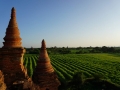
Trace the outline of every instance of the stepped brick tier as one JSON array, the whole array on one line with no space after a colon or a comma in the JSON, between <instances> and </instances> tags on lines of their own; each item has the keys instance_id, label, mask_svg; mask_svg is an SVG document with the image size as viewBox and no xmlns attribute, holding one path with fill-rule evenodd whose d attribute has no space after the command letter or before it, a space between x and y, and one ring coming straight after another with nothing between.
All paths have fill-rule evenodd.
<instances>
[{"instance_id":1,"label":"stepped brick tier","mask_svg":"<svg viewBox=\"0 0 120 90\"><path fill-rule=\"evenodd\" d=\"M6 30L6 36L4 38L5 42L3 42L4 46L3 47L5 48L8 47L6 48L11 47L9 48L14 47L21 47L21 40L19 31L16 19L16 12L14 6L11 11L11 18L9 22L8 26Z\"/></svg>"},{"instance_id":2,"label":"stepped brick tier","mask_svg":"<svg viewBox=\"0 0 120 90\"><path fill-rule=\"evenodd\" d=\"M40 89L41 90L58 90L58 86L60 85L59 79L58 81L57 76L53 68L52 67L51 62L50 64L50 59L47 53L45 41L43 40L42 39L42 44L39 58L37 64L37 65L34 71L32 79L35 84L38 85L39 85Z\"/></svg>"},{"instance_id":3,"label":"stepped brick tier","mask_svg":"<svg viewBox=\"0 0 120 90\"><path fill-rule=\"evenodd\" d=\"M4 81L6 85L8 90L10 90L11 87L15 85L24 85L24 82L30 83L31 82L27 81L29 77L28 78L27 71L23 65L23 56L25 52L25 50L21 45L21 40L19 31L16 20L15 10L16 9L12 8L11 13L11 18L8 26L6 30L6 36L4 37L4 41L6 41L2 43L4 44L2 48L0 48L0 71L1 69L4 75Z\"/></svg>"},{"instance_id":4,"label":"stepped brick tier","mask_svg":"<svg viewBox=\"0 0 120 90\"><path fill-rule=\"evenodd\" d=\"M0 90L6 90L6 84L4 82L4 76L1 70L0 71Z\"/></svg>"}]
</instances>

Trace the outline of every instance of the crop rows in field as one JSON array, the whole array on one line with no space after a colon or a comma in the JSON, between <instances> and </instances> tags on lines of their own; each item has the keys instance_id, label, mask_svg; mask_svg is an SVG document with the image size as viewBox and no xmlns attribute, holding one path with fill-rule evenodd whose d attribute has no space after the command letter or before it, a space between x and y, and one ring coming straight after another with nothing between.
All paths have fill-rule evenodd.
<instances>
[{"instance_id":1,"label":"crop rows in field","mask_svg":"<svg viewBox=\"0 0 120 90\"><path fill-rule=\"evenodd\" d=\"M58 76L58 78L62 81L70 80L72 77L74 73L74 71L80 71L78 70L82 71L85 76L86 77L90 77L95 74L101 75L104 79L110 80L115 83L120 84L120 57L116 57L109 54L67 54L69 55L65 54L67 55L50 55L50 57L51 63ZM30 55L32 56L25 56L24 59L24 64L27 69L28 69L28 73L31 77L32 75L34 70L37 64L36 61L38 60L38 56L34 55Z\"/></svg>"}]
</instances>

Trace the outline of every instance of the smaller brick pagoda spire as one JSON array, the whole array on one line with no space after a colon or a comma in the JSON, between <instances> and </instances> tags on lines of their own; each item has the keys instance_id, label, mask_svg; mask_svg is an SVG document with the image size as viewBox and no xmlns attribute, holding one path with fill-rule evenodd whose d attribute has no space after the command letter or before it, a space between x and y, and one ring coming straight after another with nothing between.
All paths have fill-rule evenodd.
<instances>
[{"instance_id":1,"label":"smaller brick pagoda spire","mask_svg":"<svg viewBox=\"0 0 120 90\"><path fill-rule=\"evenodd\" d=\"M37 63L37 65L36 70L40 72L35 72L38 73L43 73L41 74L46 73L50 73L54 71L50 62L50 58L49 57L46 49L46 45L44 40L43 38L42 42L40 54L39 59Z\"/></svg>"},{"instance_id":2,"label":"smaller brick pagoda spire","mask_svg":"<svg viewBox=\"0 0 120 90\"><path fill-rule=\"evenodd\" d=\"M2 47L6 48L7 47L12 48L17 47L21 47L21 40L19 31L16 19L16 11L14 7L13 7L11 11L11 18L9 22L8 26L6 30L6 36L3 38L5 42L3 42L4 46Z\"/></svg>"},{"instance_id":3,"label":"smaller brick pagoda spire","mask_svg":"<svg viewBox=\"0 0 120 90\"><path fill-rule=\"evenodd\" d=\"M57 78L57 76L53 68L52 67L51 62L50 64L50 59L47 52L46 47L46 45L44 40L43 38L42 43L40 53L39 59L38 59L36 68L35 68L32 79L33 79L33 82L37 84L38 86L39 84L40 89L43 90L48 90L46 89L51 90L58 90L58 85L59 87L60 83Z\"/></svg>"}]
</instances>

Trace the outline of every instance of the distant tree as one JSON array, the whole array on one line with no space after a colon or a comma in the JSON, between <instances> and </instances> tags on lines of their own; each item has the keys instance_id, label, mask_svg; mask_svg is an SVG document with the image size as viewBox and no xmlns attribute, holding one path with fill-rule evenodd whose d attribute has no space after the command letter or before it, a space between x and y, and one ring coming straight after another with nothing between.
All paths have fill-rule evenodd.
<instances>
[{"instance_id":1,"label":"distant tree","mask_svg":"<svg viewBox=\"0 0 120 90\"><path fill-rule=\"evenodd\" d=\"M68 45L66 48L68 49Z\"/></svg>"},{"instance_id":2,"label":"distant tree","mask_svg":"<svg viewBox=\"0 0 120 90\"><path fill-rule=\"evenodd\" d=\"M98 53L102 52L100 47L96 47L92 48L93 49L89 52L94 53Z\"/></svg>"},{"instance_id":3,"label":"distant tree","mask_svg":"<svg viewBox=\"0 0 120 90\"><path fill-rule=\"evenodd\" d=\"M80 47L77 47L76 50L78 50L82 49L81 45Z\"/></svg>"},{"instance_id":4,"label":"distant tree","mask_svg":"<svg viewBox=\"0 0 120 90\"><path fill-rule=\"evenodd\" d=\"M101 48L102 52L106 53L107 51L108 53L108 47L104 46Z\"/></svg>"},{"instance_id":5,"label":"distant tree","mask_svg":"<svg viewBox=\"0 0 120 90\"><path fill-rule=\"evenodd\" d=\"M29 50L29 54L39 54L40 50L36 48L36 49Z\"/></svg>"},{"instance_id":6,"label":"distant tree","mask_svg":"<svg viewBox=\"0 0 120 90\"><path fill-rule=\"evenodd\" d=\"M54 46L55 50L57 47L58 46Z\"/></svg>"},{"instance_id":7,"label":"distant tree","mask_svg":"<svg viewBox=\"0 0 120 90\"><path fill-rule=\"evenodd\" d=\"M108 47L108 52L114 53L115 52L115 48L111 47L109 49Z\"/></svg>"},{"instance_id":8,"label":"distant tree","mask_svg":"<svg viewBox=\"0 0 120 90\"><path fill-rule=\"evenodd\" d=\"M31 45L31 50L35 50L34 49Z\"/></svg>"}]
</instances>

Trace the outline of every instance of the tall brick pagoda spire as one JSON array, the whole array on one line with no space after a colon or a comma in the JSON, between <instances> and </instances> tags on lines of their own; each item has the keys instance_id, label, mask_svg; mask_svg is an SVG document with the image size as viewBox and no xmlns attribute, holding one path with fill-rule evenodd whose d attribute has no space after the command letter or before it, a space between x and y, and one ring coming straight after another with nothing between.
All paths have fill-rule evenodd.
<instances>
[{"instance_id":1,"label":"tall brick pagoda spire","mask_svg":"<svg viewBox=\"0 0 120 90\"><path fill-rule=\"evenodd\" d=\"M43 38L42 42L40 54L37 64L37 65L34 71L33 76L32 78L34 83L38 85L39 85L40 89L41 90L58 90L58 85L59 87L60 83L57 78L57 76L53 68L52 67L51 62L50 64L50 59L47 53L46 46L44 39Z\"/></svg>"},{"instance_id":2,"label":"tall brick pagoda spire","mask_svg":"<svg viewBox=\"0 0 120 90\"><path fill-rule=\"evenodd\" d=\"M3 42L4 46L3 45L4 48L9 47L9 48L16 47L21 47L21 40L19 31L16 19L16 12L14 6L11 11L11 18L9 22L8 26L6 30L6 36L4 37L4 41L6 42Z\"/></svg>"},{"instance_id":3,"label":"tall brick pagoda spire","mask_svg":"<svg viewBox=\"0 0 120 90\"><path fill-rule=\"evenodd\" d=\"M1 69L4 75L4 80L6 84L8 89L14 84L20 82L18 83L22 83L27 76L27 72L23 65L23 56L25 52L25 50L21 45L21 40L19 31L16 20L15 8L13 7L11 11L11 18L9 22L8 26L6 30L6 34L4 38L5 42L2 43L4 44L2 48L0 48L0 71Z\"/></svg>"}]
</instances>

